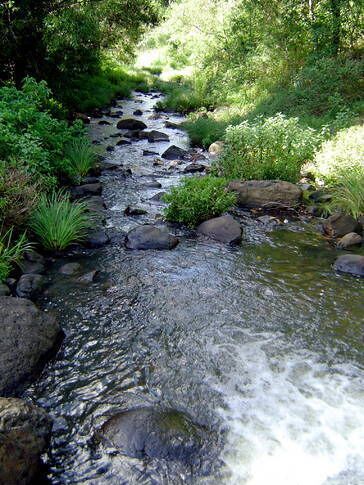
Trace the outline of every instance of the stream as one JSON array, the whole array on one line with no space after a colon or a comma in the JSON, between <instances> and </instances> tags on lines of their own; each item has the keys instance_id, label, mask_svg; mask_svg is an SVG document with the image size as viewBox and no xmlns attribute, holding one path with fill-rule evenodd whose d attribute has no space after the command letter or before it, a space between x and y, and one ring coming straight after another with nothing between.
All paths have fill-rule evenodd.
<instances>
[{"instance_id":1,"label":"stream","mask_svg":"<svg viewBox=\"0 0 364 485\"><path fill-rule=\"evenodd\" d=\"M338 253L319 233L316 222L292 220L284 224L264 224L241 211L244 233L242 245L231 247L196 237L192 232L170 225L170 232L180 237L180 244L172 251L127 251L122 244L122 235L139 224L152 223L162 226L163 203L149 199L179 182L185 165L174 169L153 165L154 156L142 156L145 149L162 153L171 143L188 149L188 139L184 131L164 127L165 120L181 124L184 118L173 114L153 115L153 108L160 95L135 93L132 99L120 101L111 114L121 109L124 117L132 117L136 108L144 111L140 117L149 127L169 134L170 142L152 143L142 140L118 147L107 154L106 162L121 163L132 171L132 176L123 177L114 172L103 172L103 194L107 207L107 227L115 236L110 244L99 250L76 250L68 261L80 262L85 272L96 269L100 272L93 283L81 286L58 274L58 269L66 260L56 260L49 274L48 288L39 303L45 310L58 312L66 337L59 353L45 368L39 380L26 391L26 396L48 410L55 420L51 453L46 457L51 484L162 484L333 485L359 485L364 483L364 386L363 333L364 293L363 280L334 273L332 264ZM211 430L211 456L197 470L164 460L131 458L96 445L92 439L95 430L117 411L156 404L186 412L194 421ZM116 118L105 115L102 119L112 124L100 126L99 119L91 119L90 136L105 146L116 143ZM132 217L123 214L129 204L147 209L147 215ZM147 187L152 180L160 182L162 189Z\"/></svg>"}]
</instances>

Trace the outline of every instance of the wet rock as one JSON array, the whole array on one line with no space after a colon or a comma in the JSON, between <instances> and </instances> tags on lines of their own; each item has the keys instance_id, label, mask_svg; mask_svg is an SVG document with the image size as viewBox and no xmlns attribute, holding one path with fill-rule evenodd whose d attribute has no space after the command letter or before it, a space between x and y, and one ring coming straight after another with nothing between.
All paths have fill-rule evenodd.
<instances>
[{"instance_id":1,"label":"wet rock","mask_svg":"<svg viewBox=\"0 0 364 485\"><path fill-rule=\"evenodd\" d=\"M171 129L179 129L181 128L181 124L175 123L170 121L166 121L165 123L165 127Z\"/></svg>"},{"instance_id":2,"label":"wet rock","mask_svg":"<svg viewBox=\"0 0 364 485\"><path fill-rule=\"evenodd\" d=\"M323 229L325 233L329 236L333 238L339 238L344 236L349 233L353 232L357 232L360 228L358 222L351 216L347 214L335 213L326 220L323 224Z\"/></svg>"},{"instance_id":3,"label":"wet rock","mask_svg":"<svg viewBox=\"0 0 364 485\"><path fill-rule=\"evenodd\" d=\"M159 155L159 153L154 151L147 150L143 150L143 156L152 156Z\"/></svg>"},{"instance_id":4,"label":"wet rock","mask_svg":"<svg viewBox=\"0 0 364 485\"><path fill-rule=\"evenodd\" d=\"M188 165L187 165L184 170L184 173L199 173L205 171L206 167L207 166L200 164L196 163L192 163Z\"/></svg>"},{"instance_id":5,"label":"wet rock","mask_svg":"<svg viewBox=\"0 0 364 485\"><path fill-rule=\"evenodd\" d=\"M40 473L42 465L41 460L41 455L45 452L49 445L52 423L51 419L44 410L34 405L20 399L10 398L0 398L0 483L4 485L26 485L35 482L36 476Z\"/></svg>"},{"instance_id":6,"label":"wet rock","mask_svg":"<svg viewBox=\"0 0 364 485\"><path fill-rule=\"evenodd\" d=\"M101 143L101 141L99 140L92 140L92 144L95 145L100 145Z\"/></svg>"},{"instance_id":7,"label":"wet rock","mask_svg":"<svg viewBox=\"0 0 364 485\"><path fill-rule=\"evenodd\" d=\"M186 156L187 156L188 152L179 147L172 145L163 153L162 158L169 160L182 159Z\"/></svg>"},{"instance_id":8,"label":"wet rock","mask_svg":"<svg viewBox=\"0 0 364 485\"><path fill-rule=\"evenodd\" d=\"M145 209L134 206L129 206L125 209L124 214L127 216L137 216L144 215L148 213Z\"/></svg>"},{"instance_id":9,"label":"wet rock","mask_svg":"<svg viewBox=\"0 0 364 485\"><path fill-rule=\"evenodd\" d=\"M120 139L116 144L118 146L131 145L131 142L129 140L122 138L124 139Z\"/></svg>"},{"instance_id":10,"label":"wet rock","mask_svg":"<svg viewBox=\"0 0 364 485\"><path fill-rule=\"evenodd\" d=\"M87 206L89 211L94 212L96 212L103 213L106 207L103 198L100 196L94 196L88 198L84 200Z\"/></svg>"},{"instance_id":11,"label":"wet rock","mask_svg":"<svg viewBox=\"0 0 364 485\"><path fill-rule=\"evenodd\" d=\"M261 222L263 224L267 224L276 223L277 221L275 217L267 215L264 215L257 218L257 221Z\"/></svg>"},{"instance_id":12,"label":"wet rock","mask_svg":"<svg viewBox=\"0 0 364 485\"><path fill-rule=\"evenodd\" d=\"M170 162L167 167L168 170L176 169L177 167L183 163L181 160L174 160Z\"/></svg>"},{"instance_id":13,"label":"wet rock","mask_svg":"<svg viewBox=\"0 0 364 485\"><path fill-rule=\"evenodd\" d=\"M156 194L148 200L155 202L159 202L162 201L163 198L166 193L167 192L163 191L161 192L160 192Z\"/></svg>"},{"instance_id":14,"label":"wet rock","mask_svg":"<svg viewBox=\"0 0 364 485\"><path fill-rule=\"evenodd\" d=\"M102 186L100 182L97 183L87 184L73 187L71 190L71 194L74 199L92 196L100 195L102 191Z\"/></svg>"},{"instance_id":15,"label":"wet rock","mask_svg":"<svg viewBox=\"0 0 364 485\"><path fill-rule=\"evenodd\" d=\"M197 231L198 233L223 243L236 244L240 242L242 235L242 231L240 225L232 216L228 215L224 215L204 222L198 226Z\"/></svg>"},{"instance_id":16,"label":"wet rock","mask_svg":"<svg viewBox=\"0 0 364 485\"><path fill-rule=\"evenodd\" d=\"M124 120L120 120L117 124L117 128L119 129L130 130L134 131L135 130L142 130L147 128L146 124L140 120L132 119L122 119Z\"/></svg>"},{"instance_id":17,"label":"wet rock","mask_svg":"<svg viewBox=\"0 0 364 485\"><path fill-rule=\"evenodd\" d=\"M199 454L207 441L208 433L204 428L194 423L190 417L174 409L162 410L150 408L141 408L123 412L115 416L105 423L99 433L101 438L110 443L121 452L130 457L141 459L145 457L180 462L191 466L197 463Z\"/></svg>"},{"instance_id":18,"label":"wet rock","mask_svg":"<svg viewBox=\"0 0 364 485\"><path fill-rule=\"evenodd\" d=\"M153 166L163 166L164 164L163 160L156 158L153 162Z\"/></svg>"},{"instance_id":19,"label":"wet rock","mask_svg":"<svg viewBox=\"0 0 364 485\"><path fill-rule=\"evenodd\" d=\"M70 276L80 272L81 268L81 265L78 263L66 263L66 264L62 266L59 270L59 273L64 275L68 275Z\"/></svg>"},{"instance_id":20,"label":"wet rock","mask_svg":"<svg viewBox=\"0 0 364 485\"><path fill-rule=\"evenodd\" d=\"M110 121L105 120L101 120L97 123L100 125L102 125L107 126L112 124L109 122Z\"/></svg>"},{"instance_id":21,"label":"wet rock","mask_svg":"<svg viewBox=\"0 0 364 485\"><path fill-rule=\"evenodd\" d=\"M229 190L236 192L238 196L238 201L239 205L252 208L279 205L287 207L293 206L298 204L302 197L302 190L294 184L283 181L270 181L260 180L256 181L252 180L243 182L239 181L233 181L228 185Z\"/></svg>"},{"instance_id":22,"label":"wet rock","mask_svg":"<svg viewBox=\"0 0 364 485\"><path fill-rule=\"evenodd\" d=\"M162 250L173 249L178 245L179 241L175 236L169 234L165 228L161 229L152 225L143 225L131 230L126 237L126 242L125 244L128 249L139 250L144 250L153 249Z\"/></svg>"},{"instance_id":23,"label":"wet rock","mask_svg":"<svg viewBox=\"0 0 364 485\"><path fill-rule=\"evenodd\" d=\"M76 120L80 120L85 124L90 124L91 118L88 116L82 113L76 113L75 112L74 117Z\"/></svg>"},{"instance_id":24,"label":"wet rock","mask_svg":"<svg viewBox=\"0 0 364 485\"><path fill-rule=\"evenodd\" d=\"M100 183L100 181L99 177L95 176L87 176L82 179L82 181L81 185L86 185L91 184Z\"/></svg>"},{"instance_id":25,"label":"wet rock","mask_svg":"<svg viewBox=\"0 0 364 485\"><path fill-rule=\"evenodd\" d=\"M141 131L139 130L130 130L125 133L124 132L124 137L130 139L134 140L138 140L142 138L142 136L140 136Z\"/></svg>"},{"instance_id":26,"label":"wet rock","mask_svg":"<svg viewBox=\"0 0 364 485\"><path fill-rule=\"evenodd\" d=\"M45 260L43 256L38 253L34 251L26 251L23 258L19 264L21 269L24 274L40 274L44 272L45 268Z\"/></svg>"},{"instance_id":27,"label":"wet rock","mask_svg":"<svg viewBox=\"0 0 364 485\"><path fill-rule=\"evenodd\" d=\"M2 283L0 283L0 297L3 296L9 296L11 293L10 289L6 284Z\"/></svg>"},{"instance_id":28,"label":"wet rock","mask_svg":"<svg viewBox=\"0 0 364 485\"><path fill-rule=\"evenodd\" d=\"M60 327L55 317L47 313L42 312L30 301L22 298L0 297L0 313L1 317L0 334L0 395L8 395L15 390L22 384L36 371L40 369L46 357L55 347L62 334Z\"/></svg>"},{"instance_id":29,"label":"wet rock","mask_svg":"<svg viewBox=\"0 0 364 485\"><path fill-rule=\"evenodd\" d=\"M133 115L137 116L141 116L143 115L143 111L139 109L138 109L134 111L133 114Z\"/></svg>"},{"instance_id":30,"label":"wet rock","mask_svg":"<svg viewBox=\"0 0 364 485\"><path fill-rule=\"evenodd\" d=\"M31 299L37 295L41 290L43 286L44 282L44 276L37 274L25 274L20 277L16 289L16 295L21 298L27 298Z\"/></svg>"},{"instance_id":31,"label":"wet rock","mask_svg":"<svg viewBox=\"0 0 364 485\"><path fill-rule=\"evenodd\" d=\"M224 147L224 142L222 141L216 141L210 145L208 150L210 154L210 155L217 156L221 155L223 151Z\"/></svg>"},{"instance_id":32,"label":"wet rock","mask_svg":"<svg viewBox=\"0 0 364 485\"><path fill-rule=\"evenodd\" d=\"M106 245L110 242L110 239L108 235L104 229L97 229L88 233L86 238L83 243L87 247L91 249L95 249L100 248Z\"/></svg>"},{"instance_id":33,"label":"wet rock","mask_svg":"<svg viewBox=\"0 0 364 485\"><path fill-rule=\"evenodd\" d=\"M123 116L124 113L122 112L124 111L118 110L116 111L112 113L111 112L109 116L113 118L118 118L122 116Z\"/></svg>"},{"instance_id":34,"label":"wet rock","mask_svg":"<svg viewBox=\"0 0 364 485\"><path fill-rule=\"evenodd\" d=\"M364 256L360 255L347 254L342 256L338 257L334 264L334 269L340 272L346 273L358 276L364 277Z\"/></svg>"},{"instance_id":35,"label":"wet rock","mask_svg":"<svg viewBox=\"0 0 364 485\"><path fill-rule=\"evenodd\" d=\"M143 183L143 187L150 188L161 188L162 186L160 182L159 184L159 182L155 180L153 181L148 182L144 184Z\"/></svg>"},{"instance_id":36,"label":"wet rock","mask_svg":"<svg viewBox=\"0 0 364 485\"><path fill-rule=\"evenodd\" d=\"M104 171L110 171L119 170L124 167L123 166L121 163L118 163L105 161L101 164L101 169Z\"/></svg>"},{"instance_id":37,"label":"wet rock","mask_svg":"<svg viewBox=\"0 0 364 485\"><path fill-rule=\"evenodd\" d=\"M106 147L106 151L109 152L113 152L115 149L115 147L111 145L110 145Z\"/></svg>"},{"instance_id":38,"label":"wet rock","mask_svg":"<svg viewBox=\"0 0 364 485\"><path fill-rule=\"evenodd\" d=\"M315 217L319 217L323 215L323 209L319 206L315 205L311 205L307 207L306 208L307 213Z\"/></svg>"},{"instance_id":39,"label":"wet rock","mask_svg":"<svg viewBox=\"0 0 364 485\"><path fill-rule=\"evenodd\" d=\"M98 273L98 271L97 270L93 270L77 278L77 282L80 283L84 284L88 284L93 282Z\"/></svg>"},{"instance_id":40,"label":"wet rock","mask_svg":"<svg viewBox=\"0 0 364 485\"><path fill-rule=\"evenodd\" d=\"M152 143L155 142L168 142L169 140L169 136L166 134L155 130L151 130L153 131L148 132L148 142Z\"/></svg>"},{"instance_id":41,"label":"wet rock","mask_svg":"<svg viewBox=\"0 0 364 485\"><path fill-rule=\"evenodd\" d=\"M323 203L328 202L332 200L332 196L324 191L322 190L316 190L309 195L309 198L313 201L319 203Z\"/></svg>"},{"instance_id":42,"label":"wet rock","mask_svg":"<svg viewBox=\"0 0 364 485\"><path fill-rule=\"evenodd\" d=\"M353 246L360 245L363 241L363 237L358 234L354 232L346 234L343 238L342 238L338 241L337 246L340 249L346 249Z\"/></svg>"}]
</instances>

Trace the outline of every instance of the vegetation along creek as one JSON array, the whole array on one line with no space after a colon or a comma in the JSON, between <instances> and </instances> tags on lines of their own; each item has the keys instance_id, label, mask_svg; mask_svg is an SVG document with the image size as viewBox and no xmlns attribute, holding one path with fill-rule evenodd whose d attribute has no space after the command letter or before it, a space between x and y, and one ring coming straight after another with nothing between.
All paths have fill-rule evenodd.
<instances>
[{"instance_id":1,"label":"vegetation along creek","mask_svg":"<svg viewBox=\"0 0 364 485\"><path fill-rule=\"evenodd\" d=\"M215 485L361 485L364 481L364 196L361 1L219 0L90 0L56 1L0 3L0 485L76 484Z\"/></svg>"}]
</instances>

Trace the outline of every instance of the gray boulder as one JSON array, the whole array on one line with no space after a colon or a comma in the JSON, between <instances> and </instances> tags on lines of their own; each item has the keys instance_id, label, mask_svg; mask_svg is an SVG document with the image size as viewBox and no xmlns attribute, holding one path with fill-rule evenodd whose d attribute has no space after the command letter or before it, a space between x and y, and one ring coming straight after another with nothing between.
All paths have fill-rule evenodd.
<instances>
[{"instance_id":1,"label":"gray boulder","mask_svg":"<svg viewBox=\"0 0 364 485\"><path fill-rule=\"evenodd\" d=\"M44 410L32 404L26 402L20 399L10 398L0 398L0 483L4 485L26 485L31 483L38 476L41 466L41 456L46 450L49 444L52 422L50 418Z\"/></svg>"},{"instance_id":2,"label":"gray boulder","mask_svg":"<svg viewBox=\"0 0 364 485\"><path fill-rule=\"evenodd\" d=\"M124 120L120 120L117 124L117 129L122 129L134 131L141 130L148 128L146 124L140 120L132 119L122 119Z\"/></svg>"},{"instance_id":3,"label":"gray boulder","mask_svg":"<svg viewBox=\"0 0 364 485\"><path fill-rule=\"evenodd\" d=\"M179 147L172 145L163 153L162 158L169 160L182 159L187 156L188 152Z\"/></svg>"},{"instance_id":4,"label":"gray boulder","mask_svg":"<svg viewBox=\"0 0 364 485\"><path fill-rule=\"evenodd\" d=\"M239 205L252 208L279 205L288 206L288 207L297 205L300 201L302 197L302 190L294 184L282 181L251 180L253 181L234 181L229 184L229 190L236 192L238 196L238 201Z\"/></svg>"},{"instance_id":5,"label":"gray boulder","mask_svg":"<svg viewBox=\"0 0 364 485\"><path fill-rule=\"evenodd\" d=\"M41 290L43 286L44 282L44 276L37 274L23 274L20 278L17 284L16 291L16 295L21 298L32 298L36 296Z\"/></svg>"},{"instance_id":6,"label":"gray boulder","mask_svg":"<svg viewBox=\"0 0 364 485\"><path fill-rule=\"evenodd\" d=\"M240 242L242 235L242 231L239 223L230 215L225 215L220 217L214 218L204 222L198 226L197 231L198 233L223 243L236 244Z\"/></svg>"},{"instance_id":7,"label":"gray boulder","mask_svg":"<svg viewBox=\"0 0 364 485\"><path fill-rule=\"evenodd\" d=\"M179 241L175 236L169 234L165 228L161 229L152 225L143 225L131 230L126 237L126 242L125 244L128 249L139 250L146 250L150 249L163 250L169 250L174 248L178 245Z\"/></svg>"},{"instance_id":8,"label":"gray boulder","mask_svg":"<svg viewBox=\"0 0 364 485\"><path fill-rule=\"evenodd\" d=\"M360 255L349 254L338 257L334 264L334 269L340 272L346 273L358 276L364 277L364 256Z\"/></svg>"},{"instance_id":9,"label":"gray boulder","mask_svg":"<svg viewBox=\"0 0 364 485\"><path fill-rule=\"evenodd\" d=\"M361 228L358 223L351 215L339 213L335 213L326 220L323 224L323 228L325 233L329 236L335 238L339 238L344 236L349 233L356 232Z\"/></svg>"},{"instance_id":10,"label":"gray boulder","mask_svg":"<svg viewBox=\"0 0 364 485\"><path fill-rule=\"evenodd\" d=\"M61 329L55 317L41 311L29 300L10 297L0 297L0 313L1 317L0 334L0 394L7 395L15 390L29 378L35 371L39 370L46 357L55 347L62 335Z\"/></svg>"}]
</instances>

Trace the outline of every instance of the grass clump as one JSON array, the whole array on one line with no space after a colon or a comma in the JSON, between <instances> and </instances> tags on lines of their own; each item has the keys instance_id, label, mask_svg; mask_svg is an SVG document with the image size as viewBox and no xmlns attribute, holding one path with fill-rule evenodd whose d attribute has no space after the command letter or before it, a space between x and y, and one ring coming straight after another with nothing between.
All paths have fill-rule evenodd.
<instances>
[{"instance_id":1,"label":"grass clump","mask_svg":"<svg viewBox=\"0 0 364 485\"><path fill-rule=\"evenodd\" d=\"M316 131L310 128L302 128L297 118L288 118L281 114L266 119L259 117L251 122L246 121L236 126L232 126L227 129L225 139L226 144L223 156L217 163L216 169L225 177L229 179L278 179L295 183L299 180L301 169L304 163L312 159L316 148L320 141L320 136Z\"/></svg>"},{"instance_id":2,"label":"grass clump","mask_svg":"<svg viewBox=\"0 0 364 485\"><path fill-rule=\"evenodd\" d=\"M69 162L69 174L72 180L77 183L80 183L81 179L86 176L95 165L96 159L96 155L90 143L87 138L81 137L83 138L74 139L71 143L66 150L66 156Z\"/></svg>"},{"instance_id":3,"label":"grass clump","mask_svg":"<svg viewBox=\"0 0 364 485\"><path fill-rule=\"evenodd\" d=\"M332 188L331 192L332 196L332 200L329 207L331 211L341 211L351 215L356 218L364 214L364 167L356 167L347 171L339 173L336 179L336 183Z\"/></svg>"},{"instance_id":4,"label":"grass clump","mask_svg":"<svg viewBox=\"0 0 364 485\"><path fill-rule=\"evenodd\" d=\"M11 272L12 266L20 261L24 252L31 249L32 245L28 241L24 232L18 239L14 241L13 234L13 227L9 229L3 234L0 234L0 282L4 282Z\"/></svg>"},{"instance_id":5,"label":"grass clump","mask_svg":"<svg viewBox=\"0 0 364 485\"><path fill-rule=\"evenodd\" d=\"M87 231L92 225L91 216L87 213L88 209L86 203L82 201L78 202L72 203L67 195L62 191L59 192L54 192L48 196L44 194L40 197L39 203L30 220L30 226L33 231L45 249L59 251L66 249L71 243L80 242L86 237Z\"/></svg>"},{"instance_id":6,"label":"grass clump","mask_svg":"<svg viewBox=\"0 0 364 485\"><path fill-rule=\"evenodd\" d=\"M236 195L226 190L227 181L222 178L211 176L200 177L184 178L179 186L172 188L170 193L164 195L164 201L169 204L165 211L166 219L169 221L182 223L190 227L195 227L200 223L211 218L218 216L230 209L236 202Z\"/></svg>"}]
</instances>

